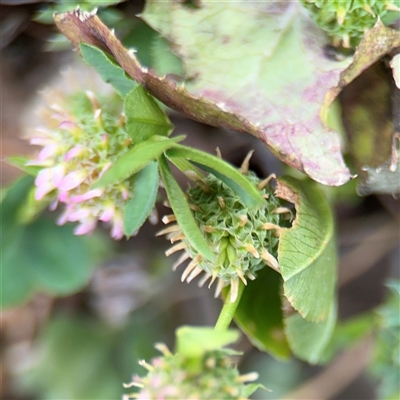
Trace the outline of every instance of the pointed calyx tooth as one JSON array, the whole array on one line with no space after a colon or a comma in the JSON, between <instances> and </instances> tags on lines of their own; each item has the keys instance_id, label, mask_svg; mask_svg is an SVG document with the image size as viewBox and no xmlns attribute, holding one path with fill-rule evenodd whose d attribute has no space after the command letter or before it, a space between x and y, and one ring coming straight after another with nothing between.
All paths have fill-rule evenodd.
<instances>
[{"instance_id":1,"label":"pointed calyx tooth","mask_svg":"<svg viewBox=\"0 0 400 400\"><path fill-rule=\"evenodd\" d=\"M275 230L279 233L282 229L280 226L269 222L267 222L263 224L259 229L264 230Z\"/></svg>"},{"instance_id":2,"label":"pointed calyx tooth","mask_svg":"<svg viewBox=\"0 0 400 400\"><path fill-rule=\"evenodd\" d=\"M244 284L247 285L247 282L244 276L243 277L243 273L240 268L236 268L236 270L237 274Z\"/></svg>"},{"instance_id":3,"label":"pointed calyx tooth","mask_svg":"<svg viewBox=\"0 0 400 400\"><path fill-rule=\"evenodd\" d=\"M208 233L213 233L215 232L215 228L209 225L207 225L203 227L203 230Z\"/></svg>"},{"instance_id":4,"label":"pointed calyx tooth","mask_svg":"<svg viewBox=\"0 0 400 400\"><path fill-rule=\"evenodd\" d=\"M240 215L239 218L240 220L239 227L243 227L248 222L248 218L247 215Z\"/></svg>"},{"instance_id":5,"label":"pointed calyx tooth","mask_svg":"<svg viewBox=\"0 0 400 400\"><path fill-rule=\"evenodd\" d=\"M203 272L203 269L198 266L196 266L191 272L187 279L186 278L187 283L189 283L195 278L202 272Z\"/></svg>"},{"instance_id":6,"label":"pointed calyx tooth","mask_svg":"<svg viewBox=\"0 0 400 400\"><path fill-rule=\"evenodd\" d=\"M168 238L172 244L180 240L181 240L185 239L185 235L181 232L177 232L179 233L171 234L171 236L168 235L167 239Z\"/></svg>"},{"instance_id":7,"label":"pointed calyx tooth","mask_svg":"<svg viewBox=\"0 0 400 400\"><path fill-rule=\"evenodd\" d=\"M170 226L169 226L156 233L157 238L159 236L165 235L169 233L176 232L180 232L180 228L179 225L175 224Z\"/></svg>"},{"instance_id":8,"label":"pointed calyx tooth","mask_svg":"<svg viewBox=\"0 0 400 400\"><path fill-rule=\"evenodd\" d=\"M184 252L173 265L172 268L172 269L174 272L177 268L179 266L191 257L190 256L187 252Z\"/></svg>"},{"instance_id":9,"label":"pointed calyx tooth","mask_svg":"<svg viewBox=\"0 0 400 400\"><path fill-rule=\"evenodd\" d=\"M235 302L238 296L239 284L239 279L237 278L232 278L231 280L230 295L230 299L231 303Z\"/></svg>"},{"instance_id":10,"label":"pointed calyx tooth","mask_svg":"<svg viewBox=\"0 0 400 400\"><path fill-rule=\"evenodd\" d=\"M225 284L224 280L220 278L218 281L214 296L215 298L219 297L220 294L222 290L225 285Z\"/></svg>"},{"instance_id":11,"label":"pointed calyx tooth","mask_svg":"<svg viewBox=\"0 0 400 400\"><path fill-rule=\"evenodd\" d=\"M218 275L217 271L214 271L212 275L211 281L210 282L208 286L209 290L216 279Z\"/></svg>"},{"instance_id":12,"label":"pointed calyx tooth","mask_svg":"<svg viewBox=\"0 0 400 400\"><path fill-rule=\"evenodd\" d=\"M291 221L293 218L293 214L291 210L289 208L285 207L277 207L271 212L274 214L282 214L289 213L291 218L290 217Z\"/></svg>"},{"instance_id":13,"label":"pointed calyx tooth","mask_svg":"<svg viewBox=\"0 0 400 400\"><path fill-rule=\"evenodd\" d=\"M364 4L363 6L364 10L374 17L375 19L375 14L371 8L368 4Z\"/></svg>"},{"instance_id":14,"label":"pointed calyx tooth","mask_svg":"<svg viewBox=\"0 0 400 400\"><path fill-rule=\"evenodd\" d=\"M248 173L250 160L254 152L254 150L250 150L252 151L249 151L242 163L240 168L240 172L243 174L247 174Z\"/></svg>"},{"instance_id":15,"label":"pointed calyx tooth","mask_svg":"<svg viewBox=\"0 0 400 400\"><path fill-rule=\"evenodd\" d=\"M259 258L260 256L258 252L254 246L253 244L249 243L244 246L245 250L246 250L250 253L256 258Z\"/></svg>"},{"instance_id":16,"label":"pointed calyx tooth","mask_svg":"<svg viewBox=\"0 0 400 400\"><path fill-rule=\"evenodd\" d=\"M216 150L216 154L217 158L222 159L222 157L221 152L219 147L217 147Z\"/></svg>"},{"instance_id":17,"label":"pointed calyx tooth","mask_svg":"<svg viewBox=\"0 0 400 400\"><path fill-rule=\"evenodd\" d=\"M259 377L259 374L256 372L252 372L250 373L246 373L248 374L241 375L236 378L237 382L243 383L246 382L256 381Z\"/></svg>"},{"instance_id":18,"label":"pointed calyx tooth","mask_svg":"<svg viewBox=\"0 0 400 400\"><path fill-rule=\"evenodd\" d=\"M187 244L183 242L181 242L173 246L168 250L165 252L166 256L169 256L174 253L180 250L182 250L186 248L187 246Z\"/></svg>"},{"instance_id":19,"label":"pointed calyx tooth","mask_svg":"<svg viewBox=\"0 0 400 400\"><path fill-rule=\"evenodd\" d=\"M145 368L149 371L153 371L154 369L154 367L150 364L148 363L144 360L139 360L139 365Z\"/></svg>"},{"instance_id":20,"label":"pointed calyx tooth","mask_svg":"<svg viewBox=\"0 0 400 400\"><path fill-rule=\"evenodd\" d=\"M201 256L199 255L197 255L188 265L182 274L181 280L182 282L185 281L188 276L198 265L201 260Z\"/></svg>"},{"instance_id":21,"label":"pointed calyx tooth","mask_svg":"<svg viewBox=\"0 0 400 400\"><path fill-rule=\"evenodd\" d=\"M189 208L193 211L197 212L201 212L201 208L198 206L194 204L189 204Z\"/></svg>"},{"instance_id":22,"label":"pointed calyx tooth","mask_svg":"<svg viewBox=\"0 0 400 400\"><path fill-rule=\"evenodd\" d=\"M226 205L223 198L221 196L217 196L217 198L219 205L222 208L220 209L225 209L226 207Z\"/></svg>"},{"instance_id":23,"label":"pointed calyx tooth","mask_svg":"<svg viewBox=\"0 0 400 400\"><path fill-rule=\"evenodd\" d=\"M268 266L275 270L279 272L279 267L277 259L264 248L263 247L261 254L261 258L265 261Z\"/></svg>"},{"instance_id":24,"label":"pointed calyx tooth","mask_svg":"<svg viewBox=\"0 0 400 400\"><path fill-rule=\"evenodd\" d=\"M344 8L339 8L336 13L337 17L337 21L340 26L343 24L345 17L347 13L346 9ZM366 11L368 12L367 9ZM364 8L365 10L365 7Z\"/></svg>"},{"instance_id":25,"label":"pointed calyx tooth","mask_svg":"<svg viewBox=\"0 0 400 400\"><path fill-rule=\"evenodd\" d=\"M162 218L162 222L165 224L167 224L171 222L176 221L176 219L175 215L171 214L172 215L166 215Z\"/></svg>"},{"instance_id":26,"label":"pointed calyx tooth","mask_svg":"<svg viewBox=\"0 0 400 400\"><path fill-rule=\"evenodd\" d=\"M172 354L168 348L164 343L156 343L154 346L156 350L160 351L164 356L172 356Z\"/></svg>"},{"instance_id":27,"label":"pointed calyx tooth","mask_svg":"<svg viewBox=\"0 0 400 400\"><path fill-rule=\"evenodd\" d=\"M272 173L265 179L258 184L258 189L261 190L267 186L272 179L276 179L276 175L273 173Z\"/></svg>"},{"instance_id":28,"label":"pointed calyx tooth","mask_svg":"<svg viewBox=\"0 0 400 400\"><path fill-rule=\"evenodd\" d=\"M200 287L204 286L204 285L207 281L207 280L211 278L212 275L211 274L207 272L207 274L206 272L200 280L199 279L198 286Z\"/></svg>"},{"instance_id":29,"label":"pointed calyx tooth","mask_svg":"<svg viewBox=\"0 0 400 400\"><path fill-rule=\"evenodd\" d=\"M248 272L247 270L246 275L250 280L254 280L257 278L249 271Z\"/></svg>"}]
</instances>

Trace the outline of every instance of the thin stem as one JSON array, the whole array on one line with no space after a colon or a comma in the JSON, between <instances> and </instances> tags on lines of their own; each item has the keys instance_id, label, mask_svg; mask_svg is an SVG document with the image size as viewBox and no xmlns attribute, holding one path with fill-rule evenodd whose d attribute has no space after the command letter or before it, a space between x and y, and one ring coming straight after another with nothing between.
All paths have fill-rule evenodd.
<instances>
[{"instance_id":1,"label":"thin stem","mask_svg":"<svg viewBox=\"0 0 400 400\"><path fill-rule=\"evenodd\" d=\"M240 280L239 285L237 299L233 302L230 301L230 292L226 297L225 302L218 319L215 326L215 330L222 331L227 330L233 318L235 312L239 304L244 289L244 285Z\"/></svg>"}]
</instances>

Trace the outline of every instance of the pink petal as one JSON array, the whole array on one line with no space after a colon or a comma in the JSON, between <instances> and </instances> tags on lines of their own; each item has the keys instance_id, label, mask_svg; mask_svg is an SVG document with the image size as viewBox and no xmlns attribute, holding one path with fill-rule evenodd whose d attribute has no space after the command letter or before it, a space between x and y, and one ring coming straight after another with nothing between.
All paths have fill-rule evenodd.
<instances>
[{"instance_id":1,"label":"pink petal","mask_svg":"<svg viewBox=\"0 0 400 400\"><path fill-rule=\"evenodd\" d=\"M44 169L42 169L38 174L35 180L35 185L39 187L40 186L44 185L50 182L52 182L52 170L48 168Z\"/></svg>"},{"instance_id":2,"label":"pink petal","mask_svg":"<svg viewBox=\"0 0 400 400\"><path fill-rule=\"evenodd\" d=\"M53 190L55 189L54 185L50 182L43 184L36 189L35 194L35 200L41 200L42 198Z\"/></svg>"},{"instance_id":3,"label":"pink petal","mask_svg":"<svg viewBox=\"0 0 400 400\"><path fill-rule=\"evenodd\" d=\"M100 214L99 220L103 221L104 222L108 222L113 218L115 213L115 209L113 205L111 204L107 206L106 207L101 215Z\"/></svg>"},{"instance_id":4,"label":"pink petal","mask_svg":"<svg viewBox=\"0 0 400 400\"><path fill-rule=\"evenodd\" d=\"M85 201L96 197L100 197L103 193L103 190L101 189L94 189L84 193L86 194L71 196L72 197L68 200L72 203L80 203Z\"/></svg>"},{"instance_id":5,"label":"pink petal","mask_svg":"<svg viewBox=\"0 0 400 400\"><path fill-rule=\"evenodd\" d=\"M63 178L64 178L65 174L65 166L64 164L60 164L55 167L51 169L52 173L52 181L55 187L59 187Z\"/></svg>"},{"instance_id":6,"label":"pink petal","mask_svg":"<svg viewBox=\"0 0 400 400\"><path fill-rule=\"evenodd\" d=\"M68 220L73 222L78 221L80 221L88 218L91 214L90 210L86 208L80 208L79 210L73 211L69 213Z\"/></svg>"},{"instance_id":7,"label":"pink petal","mask_svg":"<svg viewBox=\"0 0 400 400\"><path fill-rule=\"evenodd\" d=\"M58 188L63 191L67 191L77 187L78 186L85 180L88 175L86 171L85 170L81 170L79 171L74 171L67 174L62 180Z\"/></svg>"},{"instance_id":8,"label":"pink petal","mask_svg":"<svg viewBox=\"0 0 400 400\"><path fill-rule=\"evenodd\" d=\"M41 161L43 161L57 154L59 146L60 145L56 144L52 143L53 144L46 145L40 152L38 156L38 160Z\"/></svg>"},{"instance_id":9,"label":"pink petal","mask_svg":"<svg viewBox=\"0 0 400 400\"><path fill-rule=\"evenodd\" d=\"M50 138L36 137L30 139L30 144L35 145L45 146L54 143L54 140Z\"/></svg>"},{"instance_id":10,"label":"pink petal","mask_svg":"<svg viewBox=\"0 0 400 400\"><path fill-rule=\"evenodd\" d=\"M70 219L68 219L70 211L66 210L60 215L57 221L57 224L60 225L64 225Z\"/></svg>"},{"instance_id":11,"label":"pink petal","mask_svg":"<svg viewBox=\"0 0 400 400\"><path fill-rule=\"evenodd\" d=\"M86 149L84 146L81 146L77 145L67 152L64 157L65 161L67 161L84 153Z\"/></svg>"},{"instance_id":12,"label":"pink petal","mask_svg":"<svg viewBox=\"0 0 400 400\"><path fill-rule=\"evenodd\" d=\"M69 194L68 192L64 191L59 191L58 198L59 201L63 203L67 203L68 202Z\"/></svg>"},{"instance_id":13,"label":"pink petal","mask_svg":"<svg viewBox=\"0 0 400 400\"><path fill-rule=\"evenodd\" d=\"M76 235L84 235L93 232L94 228L95 229L97 221L93 218L89 218L75 228L74 233Z\"/></svg>"},{"instance_id":14,"label":"pink petal","mask_svg":"<svg viewBox=\"0 0 400 400\"><path fill-rule=\"evenodd\" d=\"M122 238L124 236L123 227L123 222L122 217L117 214L114 219L113 221L113 225L111 230L111 234L112 238L117 239L117 240Z\"/></svg>"},{"instance_id":15,"label":"pink petal","mask_svg":"<svg viewBox=\"0 0 400 400\"><path fill-rule=\"evenodd\" d=\"M61 122L58 127L61 129L68 130L75 129L77 126L74 122L66 120L65 120ZM60 117L61 116L57 117L60 118Z\"/></svg>"}]
</instances>

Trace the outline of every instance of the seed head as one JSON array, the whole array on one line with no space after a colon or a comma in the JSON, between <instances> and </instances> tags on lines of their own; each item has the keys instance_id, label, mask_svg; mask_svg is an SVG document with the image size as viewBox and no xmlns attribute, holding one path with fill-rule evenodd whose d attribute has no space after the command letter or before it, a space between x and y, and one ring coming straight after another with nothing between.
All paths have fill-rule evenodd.
<instances>
[{"instance_id":1,"label":"seed head","mask_svg":"<svg viewBox=\"0 0 400 400\"><path fill-rule=\"evenodd\" d=\"M209 288L217 280L215 296L219 295L224 286L231 284L230 294L232 303L237 297L239 280L246 284L248 279L254 280L257 275L257 271L266 266L279 270L277 251L280 230L288 226L288 221L292 216L292 211L284 207L280 199L276 198L270 187L245 168L243 171L265 199L264 205L257 209L248 209L237 194L220 180L211 175L187 191L187 198L195 219L199 227L215 255L215 262L205 259L194 249L181 231L176 221L172 216L164 217L164 224L174 220L174 224L159 232L166 235L174 244L166 253L168 256L183 249L183 254L173 266L174 270L187 260L191 259L182 274L182 281L190 282L203 272L204 275L199 282L199 287L209 281Z\"/></svg>"}]
</instances>

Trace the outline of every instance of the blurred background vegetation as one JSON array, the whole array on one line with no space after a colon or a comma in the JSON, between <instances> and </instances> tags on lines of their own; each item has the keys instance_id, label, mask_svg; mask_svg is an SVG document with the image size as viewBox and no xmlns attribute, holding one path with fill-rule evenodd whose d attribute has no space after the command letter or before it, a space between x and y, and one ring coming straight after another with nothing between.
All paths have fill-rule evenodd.
<instances>
[{"instance_id":1,"label":"blurred background vegetation","mask_svg":"<svg viewBox=\"0 0 400 400\"><path fill-rule=\"evenodd\" d=\"M184 324L214 325L220 308L220 301L212 298L211 291L180 283L180 276L170 272L172 261L163 257L168 242L154 236L160 227L146 223L137 237L113 243L103 231L84 239L73 236L71 226L58 227L52 214L46 212L29 224L24 223L23 211L28 200L31 180L9 164L2 162L1 184L4 189L17 181L5 195L2 205L2 267L1 382L1 398L12 400L49 399L120 399L123 392L122 383L129 382L133 373L144 373L136 361L156 355L153 343L161 341L173 348L174 329ZM309 366L297 360L278 361L258 351L243 337L236 349L244 352L240 365L242 372L259 371L261 382L273 392L259 391L252 397L262 399L294 398L303 399L364 399L391 398L398 388L399 343L396 339L399 325L399 286L392 282L392 297L385 284L388 278L399 278L400 251L399 246L399 201L388 195L357 196L353 182L341 188L326 189L335 208L339 237L340 259L339 282L339 309L341 322L331 347L332 355L340 352L325 366ZM2 160L13 155L30 155L34 151L22 137L33 118L31 114L37 91L57 79L60 70L78 62L67 41L57 33L51 18L54 11L61 12L71 8L71 1L0 0L1 36L1 108ZM106 24L115 28L126 47L136 47L140 61L159 72L170 71L181 73L178 60L168 51L166 42L136 17L142 9L143 1L105 1L87 0L81 2L82 10L100 6L99 15ZM190 145L212 152L218 146L226 160L238 165L250 149L256 149L251 168L264 177L273 172L278 175L289 171L263 145L252 137L195 123L176 113L169 112L177 133L186 133ZM371 318L380 322L374 325L388 328L380 333L371 332ZM342 97L347 99L358 86L351 84ZM159 211L162 215L166 210L160 205ZM388 299L386 306L380 304Z\"/></svg>"}]
</instances>

